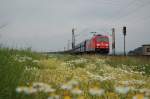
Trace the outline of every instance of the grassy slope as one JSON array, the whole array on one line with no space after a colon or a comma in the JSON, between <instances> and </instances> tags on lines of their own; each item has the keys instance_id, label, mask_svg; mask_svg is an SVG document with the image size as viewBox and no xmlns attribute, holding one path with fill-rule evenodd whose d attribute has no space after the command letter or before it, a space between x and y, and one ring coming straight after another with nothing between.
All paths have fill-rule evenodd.
<instances>
[{"instance_id":1,"label":"grassy slope","mask_svg":"<svg viewBox=\"0 0 150 99\"><path fill-rule=\"evenodd\" d=\"M32 83L37 82L41 82L49 84L53 86L53 88L57 89L57 90L56 94L63 95L62 89L61 91L59 87L59 86L73 79L77 80L80 84L80 88L85 91L84 92L83 97L85 97L85 99L89 99L93 98L97 99L100 98L102 99L108 97L110 96L106 94L112 93L116 95L117 95L114 91L115 86L121 86L120 82L123 81L128 81L137 80L145 82L146 83L142 84L128 85L130 86L138 88L150 88L150 78L148 77L150 73L149 69L150 64L149 59L145 58L145 59L141 58L129 57L112 57L90 56L86 55L82 56L62 55L49 55L49 58L43 57L43 56L36 53L33 53L29 51L21 51L6 49L0 49L0 84L0 99L47 99L48 95L49 94L41 93L30 95L19 94L15 92L16 87L19 86L32 86ZM98 86L106 91L105 95L101 97L92 97L92 96L88 94L88 89L94 86ZM20 62L14 59L19 56L19 57L23 57L26 56L32 58L32 60L27 60L24 62ZM39 63L33 63L33 60L39 60ZM131 72L132 70L137 71L141 71L139 72ZM141 74L141 73L141 72L145 74ZM119 96L117 97L121 97L123 96ZM132 91L131 94L133 94ZM131 98L131 96L128 97ZM145 67L144 69L142 68Z\"/></svg>"}]
</instances>

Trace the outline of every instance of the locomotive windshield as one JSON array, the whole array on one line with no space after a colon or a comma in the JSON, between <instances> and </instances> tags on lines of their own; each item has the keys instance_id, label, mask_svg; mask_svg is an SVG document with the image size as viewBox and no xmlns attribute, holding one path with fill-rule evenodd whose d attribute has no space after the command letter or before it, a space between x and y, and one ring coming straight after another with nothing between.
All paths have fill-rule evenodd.
<instances>
[{"instance_id":1,"label":"locomotive windshield","mask_svg":"<svg viewBox=\"0 0 150 99\"><path fill-rule=\"evenodd\" d=\"M97 38L97 42L108 42L108 38L104 37L100 37L102 38Z\"/></svg>"}]
</instances>

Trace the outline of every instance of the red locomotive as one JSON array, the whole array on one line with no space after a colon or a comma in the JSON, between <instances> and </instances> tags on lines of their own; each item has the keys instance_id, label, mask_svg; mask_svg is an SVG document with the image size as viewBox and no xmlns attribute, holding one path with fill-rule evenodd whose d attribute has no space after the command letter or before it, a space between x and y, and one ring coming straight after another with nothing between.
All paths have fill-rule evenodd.
<instances>
[{"instance_id":1,"label":"red locomotive","mask_svg":"<svg viewBox=\"0 0 150 99\"><path fill-rule=\"evenodd\" d=\"M108 54L109 52L109 40L108 36L100 35L95 35L91 38L92 39L86 40L75 46L76 47L72 50L76 53L86 53L84 52L89 53L103 53Z\"/></svg>"}]
</instances>

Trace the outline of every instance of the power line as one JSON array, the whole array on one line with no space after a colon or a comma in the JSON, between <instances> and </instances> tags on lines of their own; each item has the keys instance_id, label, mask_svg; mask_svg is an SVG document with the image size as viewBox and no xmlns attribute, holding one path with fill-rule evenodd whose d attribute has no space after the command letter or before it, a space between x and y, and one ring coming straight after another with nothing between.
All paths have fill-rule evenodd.
<instances>
[{"instance_id":1,"label":"power line","mask_svg":"<svg viewBox=\"0 0 150 99\"><path fill-rule=\"evenodd\" d=\"M105 1L96 0L96 3L101 3L99 4L110 6L108 5L115 6L120 6L119 1L121 0L116 1L110 0L103 0Z\"/></svg>"},{"instance_id":2,"label":"power line","mask_svg":"<svg viewBox=\"0 0 150 99\"><path fill-rule=\"evenodd\" d=\"M78 33L78 36L76 37L76 41L80 42L80 41L86 40L86 39L89 39L89 37L93 36L93 34L90 33L91 31L94 31L93 29L92 30L88 28L87 28ZM107 30L106 29L100 29L100 30L96 29L96 35L98 33L103 34L98 31L101 31L101 32L103 31L105 33L106 32L107 33L108 32L108 29ZM88 31L86 31L86 34L84 30L88 30ZM83 32L82 31L83 31ZM81 32L82 32L82 33ZM82 34L82 35L81 35Z\"/></svg>"},{"instance_id":3,"label":"power line","mask_svg":"<svg viewBox=\"0 0 150 99\"><path fill-rule=\"evenodd\" d=\"M117 21L122 19L123 18L124 18L138 11L138 10L147 6L150 4L150 2L148 2L146 3L141 5L137 7L135 7L137 8L133 10L128 13L125 14L127 15L120 16L118 19L117 17ZM137 0L133 0L133 3L131 5L135 4L136 1L139 1ZM128 7L126 9L130 7L128 5ZM119 13L121 10L118 12ZM123 10L123 9L122 8L122 10Z\"/></svg>"}]
</instances>

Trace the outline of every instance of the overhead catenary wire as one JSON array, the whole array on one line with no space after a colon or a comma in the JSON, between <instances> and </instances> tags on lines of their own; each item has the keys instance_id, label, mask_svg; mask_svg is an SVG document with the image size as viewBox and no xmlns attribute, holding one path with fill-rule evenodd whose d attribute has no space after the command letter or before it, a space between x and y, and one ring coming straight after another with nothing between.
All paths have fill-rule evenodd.
<instances>
[{"instance_id":1,"label":"overhead catenary wire","mask_svg":"<svg viewBox=\"0 0 150 99\"><path fill-rule=\"evenodd\" d=\"M109 5L114 6L120 6L120 4L118 4L122 1L118 0L113 1L115 0L104 0L102 1L98 0L93 1L96 2L98 5L99 3L104 5L107 6L111 6Z\"/></svg>"},{"instance_id":2,"label":"overhead catenary wire","mask_svg":"<svg viewBox=\"0 0 150 99\"><path fill-rule=\"evenodd\" d=\"M76 38L76 42L80 43L81 42L85 40L90 39L91 35L92 36L94 35L90 33L93 32L92 30L91 31L88 27L88 29L84 29L77 34L75 35L77 35ZM95 33L96 31L96 34L102 34L107 32L108 34L108 30L109 31L111 30L104 28L106 29L101 29L97 30L97 28L95 32L94 30ZM86 32L83 30L88 30Z\"/></svg>"},{"instance_id":3,"label":"overhead catenary wire","mask_svg":"<svg viewBox=\"0 0 150 99\"><path fill-rule=\"evenodd\" d=\"M148 2L147 2L143 4L140 3L140 6L139 6L135 8L131 11L130 10L127 14L126 12L125 15L120 15L122 16L118 15L119 17L116 18L116 22L122 20L123 18L127 18L126 17L131 15L132 14L136 13L138 10L147 6L150 5L150 1ZM126 9L128 9L135 4L135 2L140 1L138 0L133 0L131 4L127 7L123 8L125 9L121 9L116 13L118 13L122 12Z\"/></svg>"},{"instance_id":4,"label":"overhead catenary wire","mask_svg":"<svg viewBox=\"0 0 150 99\"><path fill-rule=\"evenodd\" d=\"M150 5L150 2L148 1L141 2L140 0L133 0L127 3L126 4L124 8L122 8L116 12L117 14L117 16L120 16L116 18L116 22L117 21L123 20L122 19L127 17L133 14L138 12L139 10L140 9L141 9L149 5ZM85 38L89 36L91 31L89 30L85 33L81 33L82 31L78 33L80 33L77 38L78 41L80 38L80 40L84 37ZM149 17L146 17L146 19L142 19L141 22L146 21L144 20L149 20ZM104 29L103 32L105 30L105 32L109 31L111 30L109 30ZM122 13L125 11L127 13ZM137 18L132 18L135 19ZM98 30L93 30L96 31Z\"/></svg>"},{"instance_id":5,"label":"overhead catenary wire","mask_svg":"<svg viewBox=\"0 0 150 99\"><path fill-rule=\"evenodd\" d=\"M131 2L127 3L128 6L127 6L127 9L130 8L130 6L134 5L136 1L137 2L138 0L133 0ZM119 19L117 18L117 20L119 20L122 19L124 17L127 17L123 15L123 16L121 16ZM117 11L117 13L121 12L122 10L124 10L124 9L121 9L119 11ZM111 0L111 1L109 1L109 3L115 2ZM85 36L85 34L82 35L82 36ZM80 34L78 37L81 36ZM102 2L102 5L104 2ZM105 31L105 32L107 32ZM108 1L107 1L108 2ZM128 14L127 15L128 15ZM89 31L90 32L90 31ZM87 34L86 34L87 35Z\"/></svg>"}]
</instances>

